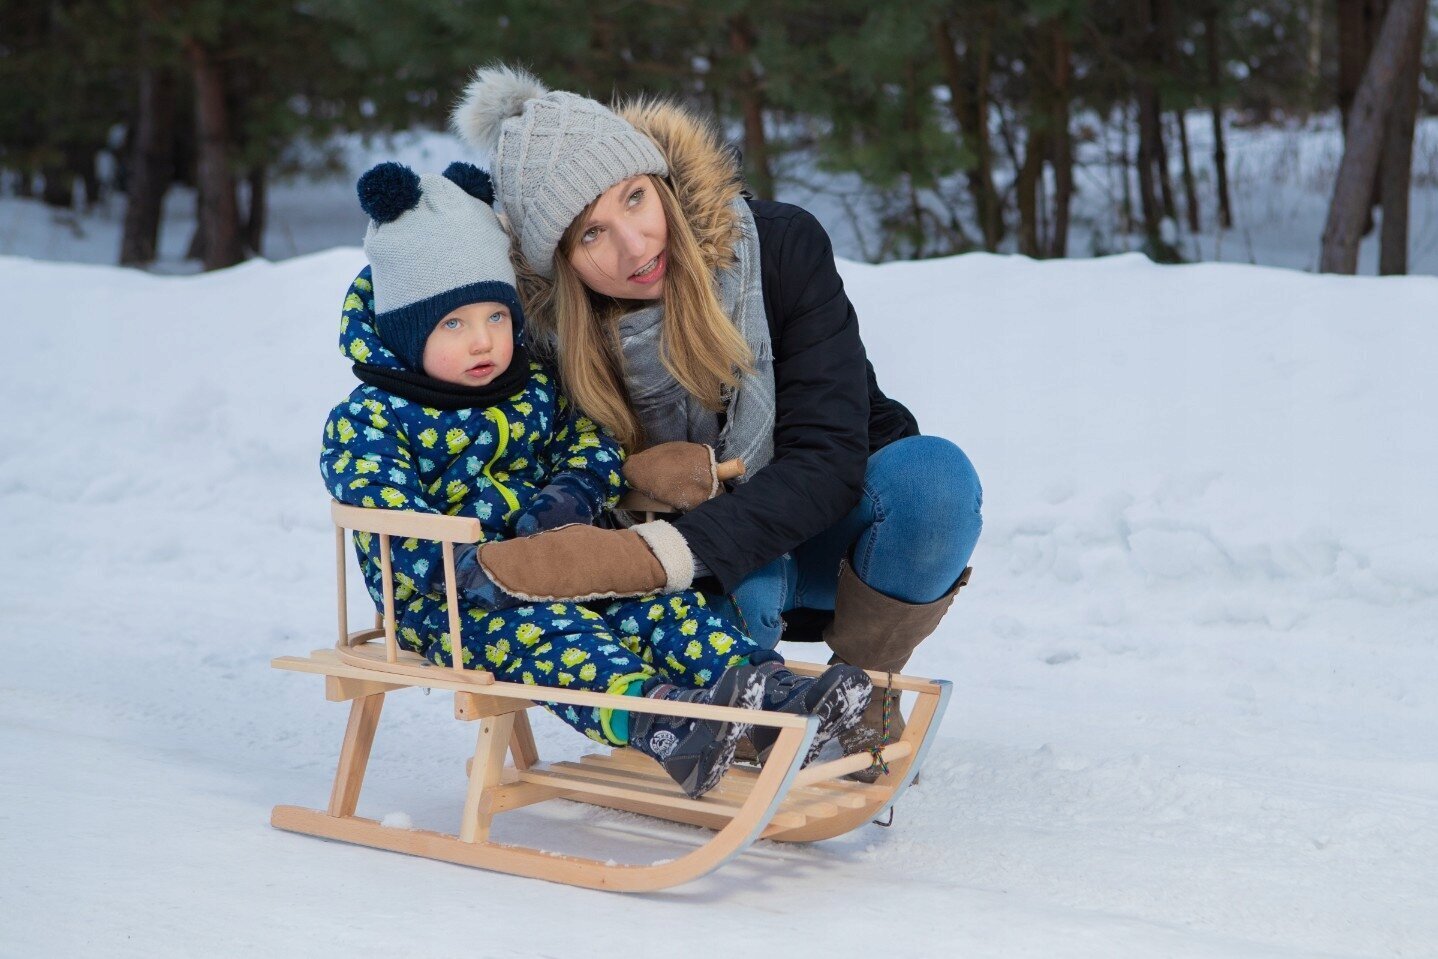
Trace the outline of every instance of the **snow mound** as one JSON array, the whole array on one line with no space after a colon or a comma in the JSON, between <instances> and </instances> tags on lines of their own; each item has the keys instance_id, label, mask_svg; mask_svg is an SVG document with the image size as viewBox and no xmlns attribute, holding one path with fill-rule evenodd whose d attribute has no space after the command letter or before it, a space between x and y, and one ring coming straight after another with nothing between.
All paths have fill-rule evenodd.
<instances>
[{"instance_id":1,"label":"snow mound","mask_svg":"<svg viewBox=\"0 0 1438 959\"><path fill-rule=\"evenodd\" d=\"M1437 278L1345 279L1223 264L1159 268L1135 256L1048 263L975 255L923 263L840 264L882 386L914 409L925 431L954 438L976 463L988 495L973 581L910 670L955 681L954 700L920 786L898 805L894 829L870 827L816 847L763 845L706 880L663 897L662 929L723 927L723 954L790 936L794 956L833 956L901 902L908 921L885 927L886 946L921 955L1209 956L1416 955L1438 952L1438 703L1438 432ZM324 804L345 716L311 680L268 669L269 659L329 645L333 630L332 538L317 463L321 423L354 380L334 347L342 297L363 256L353 248L182 279L0 257L11 349L0 384L9 440L0 446L0 508L6 521L0 784L0 925L4 955L287 954L301 936L313 954L472 952L476 929L494 954L634 955L634 937L658 937L654 899L605 896L297 837L266 826L273 803ZM473 730L451 720L445 698L404 694L387 703L361 811L397 827L454 829ZM677 855L694 831L564 804L501 816L495 835L618 861ZM585 748L567 728L540 723L540 749L563 756ZM554 919L602 913L625 937L596 936L592 922Z\"/></svg>"}]
</instances>

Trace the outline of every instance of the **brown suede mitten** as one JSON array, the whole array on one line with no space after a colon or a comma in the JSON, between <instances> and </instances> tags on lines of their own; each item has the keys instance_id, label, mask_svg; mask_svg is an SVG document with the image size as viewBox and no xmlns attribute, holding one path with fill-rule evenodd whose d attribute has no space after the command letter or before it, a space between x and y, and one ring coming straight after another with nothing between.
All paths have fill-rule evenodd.
<instances>
[{"instance_id":1,"label":"brown suede mitten","mask_svg":"<svg viewBox=\"0 0 1438 959\"><path fill-rule=\"evenodd\" d=\"M673 440L628 456L623 465L624 476L632 488L679 511L689 510L721 493L723 488L719 481L713 449L706 445Z\"/></svg>"},{"instance_id":2,"label":"brown suede mitten","mask_svg":"<svg viewBox=\"0 0 1438 959\"><path fill-rule=\"evenodd\" d=\"M477 559L485 574L501 589L515 597L532 602L561 600L582 601L687 589L693 580L693 558L681 534L667 522L657 521L618 531L574 524L530 536L486 544L478 548Z\"/></svg>"}]
</instances>

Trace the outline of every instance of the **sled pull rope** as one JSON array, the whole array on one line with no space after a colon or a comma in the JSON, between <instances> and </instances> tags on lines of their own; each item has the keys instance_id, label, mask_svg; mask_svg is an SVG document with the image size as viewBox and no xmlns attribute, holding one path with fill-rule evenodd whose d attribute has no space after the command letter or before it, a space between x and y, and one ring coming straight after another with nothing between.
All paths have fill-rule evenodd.
<instances>
[{"instance_id":1,"label":"sled pull rope","mask_svg":"<svg viewBox=\"0 0 1438 959\"><path fill-rule=\"evenodd\" d=\"M891 738L891 695L893 688L893 671L889 669L886 673L887 678L883 694L884 698L882 710L882 731L880 744L869 749L874 761L869 768L878 767L883 775L888 775L890 771L888 764L883 755L884 748L890 744Z\"/></svg>"},{"instance_id":2,"label":"sled pull rope","mask_svg":"<svg viewBox=\"0 0 1438 959\"><path fill-rule=\"evenodd\" d=\"M882 732L880 745L870 748L873 759L871 767L876 766L881 770L881 774L885 776L889 775L889 766L883 755L884 748L889 745L891 737L891 695L893 687L893 672L889 669L886 673L886 683L883 693L884 698L882 710ZM894 818L894 806L891 802L888 808L887 821L872 820L873 824L887 828L892 826Z\"/></svg>"}]
</instances>

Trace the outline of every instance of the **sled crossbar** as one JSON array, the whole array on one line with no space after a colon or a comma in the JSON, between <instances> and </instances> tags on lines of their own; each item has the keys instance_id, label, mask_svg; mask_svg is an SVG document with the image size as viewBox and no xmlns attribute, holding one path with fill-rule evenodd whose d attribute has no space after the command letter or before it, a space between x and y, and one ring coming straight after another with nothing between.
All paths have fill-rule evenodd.
<instances>
[{"instance_id":1,"label":"sled crossbar","mask_svg":"<svg viewBox=\"0 0 1438 959\"><path fill-rule=\"evenodd\" d=\"M647 891L671 887L708 873L761 837L779 841L812 841L841 835L882 814L909 785L939 725L951 687L946 681L870 672L876 687L914 694L903 737L885 746L878 757L864 752L801 768L818 722L812 717L720 706L654 700L559 687L542 687L544 702L749 723L778 730L778 738L762 768L737 764L700 799L690 799L655 761L633 749L619 748L583 755L577 761L541 762L528 719L537 687L498 681L490 672L432 663L397 646L389 538L438 539L443 545L452 634L458 636L458 606L454 592L454 545L480 539L477 520L398 511L349 507L336 503L331 509L336 528L340 635L334 647L272 660L274 668L325 676L325 698L351 704L329 803L324 810L276 805L270 822L280 829L535 878L613 891ZM478 723L476 747L466 766L467 784L455 833L389 827L355 814L385 696L415 687L453 692L455 719ZM715 834L701 846L667 861L631 864L564 855L523 846L493 842L488 836L495 816L559 798L712 829ZM349 631L345 597L346 529L381 536L385 602L373 628ZM888 768L872 785L843 778L880 761ZM789 662L795 672L817 676L823 665Z\"/></svg>"}]
</instances>

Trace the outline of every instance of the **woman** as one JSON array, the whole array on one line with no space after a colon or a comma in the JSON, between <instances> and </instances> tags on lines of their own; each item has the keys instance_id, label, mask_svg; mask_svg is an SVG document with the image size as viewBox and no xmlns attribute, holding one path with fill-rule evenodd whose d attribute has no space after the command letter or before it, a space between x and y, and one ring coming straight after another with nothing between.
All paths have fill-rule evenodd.
<instances>
[{"instance_id":1,"label":"woman","mask_svg":"<svg viewBox=\"0 0 1438 959\"><path fill-rule=\"evenodd\" d=\"M898 671L936 626L967 577L966 565L980 533L981 485L967 457L948 440L920 435L913 415L879 389L823 228L799 206L745 198L735 156L706 124L673 103L639 101L614 112L593 100L545 88L525 72L499 66L478 70L453 118L456 132L491 159L491 174L521 257L531 324L554 353L568 394L633 451L626 473L632 486L688 511L672 522L645 523L631 530L562 530L481 547L479 569L497 598L594 598L687 587L695 578L712 577L732 599L753 637L772 647L787 624L794 639L824 639L842 661L872 669ZM871 748L900 730L885 727L885 697L879 696L845 749ZM715 458L744 460L748 474L725 495L713 472Z\"/></svg>"}]
</instances>

